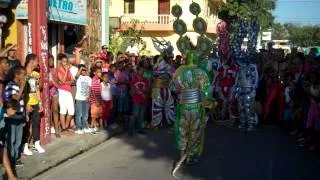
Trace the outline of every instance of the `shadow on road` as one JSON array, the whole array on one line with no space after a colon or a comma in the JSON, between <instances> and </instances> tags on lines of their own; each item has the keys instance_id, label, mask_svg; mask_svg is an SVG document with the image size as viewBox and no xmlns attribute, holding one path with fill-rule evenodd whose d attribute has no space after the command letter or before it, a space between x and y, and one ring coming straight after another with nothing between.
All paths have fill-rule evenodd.
<instances>
[{"instance_id":1,"label":"shadow on road","mask_svg":"<svg viewBox=\"0 0 320 180\"><path fill-rule=\"evenodd\" d=\"M259 129L257 132L246 134L236 129L231 129L209 125L207 129L205 143L204 152L200 163L196 166L182 167L177 174L184 179L219 180L284 180L288 179L293 180L319 180L320 156L304 150L297 147L295 143L295 139L278 128L267 127ZM147 131L147 136L141 136L129 137L125 135L115 137L129 144L135 149L144 151L141 157L151 161L162 158L169 159L172 163L179 157L179 153L176 148L173 134L169 134L167 129L157 131Z\"/></svg>"}]
</instances>

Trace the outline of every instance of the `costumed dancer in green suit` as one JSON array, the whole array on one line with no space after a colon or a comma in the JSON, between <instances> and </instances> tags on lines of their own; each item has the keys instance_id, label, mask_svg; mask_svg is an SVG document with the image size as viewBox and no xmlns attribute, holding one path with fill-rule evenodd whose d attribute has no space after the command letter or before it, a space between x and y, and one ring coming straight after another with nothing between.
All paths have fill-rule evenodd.
<instances>
[{"instance_id":1,"label":"costumed dancer in green suit","mask_svg":"<svg viewBox=\"0 0 320 180\"><path fill-rule=\"evenodd\" d=\"M185 22L179 18L182 13L182 8L178 5L172 6L172 14L177 18L173 24L175 32L181 36L177 42L177 46L180 52L187 55L187 59L186 64L178 68L174 75L174 81L179 100L176 111L176 122L175 127L176 135L176 139L178 147L181 152L181 158L176 164L172 172L173 176L184 161L188 164L193 164L198 162L202 152L206 122L207 118L206 117L205 108L211 104L208 100L210 96L209 90L211 83L211 78L206 70L199 65L202 58L207 57L212 49L212 42L204 35L207 29L207 25L203 18L199 17L198 16L201 10L199 5L193 2L190 6L190 12L196 16L193 22L193 27L195 31L201 35L198 37L197 46L193 48L190 41L187 36L182 36L186 33L187 29Z\"/></svg>"}]
</instances>

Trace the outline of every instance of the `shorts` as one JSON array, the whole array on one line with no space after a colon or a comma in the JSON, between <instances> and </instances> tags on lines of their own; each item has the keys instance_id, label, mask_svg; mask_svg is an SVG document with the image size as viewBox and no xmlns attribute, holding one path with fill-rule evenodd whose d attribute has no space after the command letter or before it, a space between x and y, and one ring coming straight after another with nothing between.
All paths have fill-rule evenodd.
<instances>
[{"instance_id":1,"label":"shorts","mask_svg":"<svg viewBox=\"0 0 320 180\"><path fill-rule=\"evenodd\" d=\"M90 109L91 114L91 118L101 118L102 116L103 110L103 106L100 105L100 106L95 103L93 104L91 104L91 111Z\"/></svg>"},{"instance_id":2,"label":"shorts","mask_svg":"<svg viewBox=\"0 0 320 180\"><path fill-rule=\"evenodd\" d=\"M73 116L75 112L74 101L72 95L72 93L64 90L59 90L59 100L60 114L64 115L68 115Z\"/></svg>"}]
</instances>

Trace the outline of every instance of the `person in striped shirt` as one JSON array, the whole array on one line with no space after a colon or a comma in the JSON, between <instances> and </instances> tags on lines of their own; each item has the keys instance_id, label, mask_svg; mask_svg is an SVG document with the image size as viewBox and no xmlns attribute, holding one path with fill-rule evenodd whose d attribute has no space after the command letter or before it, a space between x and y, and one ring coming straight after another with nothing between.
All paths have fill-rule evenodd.
<instances>
[{"instance_id":1,"label":"person in striped shirt","mask_svg":"<svg viewBox=\"0 0 320 180\"><path fill-rule=\"evenodd\" d=\"M23 127L25 123L25 115L24 117L25 112L24 95L23 93L25 88L26 82L26 72L22 66L16 66L9 71L8 78L9 81L5 88L5 101L12 99L19 101L19 107L15 115L9 117L5 114L6 119L5 120L7 132L7 143L11 166L14 167L23 165L19 159L20 155L20 148L22 140L23 134Z\"/></svg>"},{"instance_id":2,"label":"person in striped shirt","mask_svg":"<svg viewBox=\"0 0 320 180\"><path fill-rule=\"evenodd\" d=\"M96 124L98 120L100 124L100 127L103 127L102 112L102 106L101 87L101 83L102 69L99 67L93 67L91 71L93 73L93 77L92 79L90 96L91 114L91 127L94 132L95 132L99 129L96 128Z\"/></svg>"}]
</instances>

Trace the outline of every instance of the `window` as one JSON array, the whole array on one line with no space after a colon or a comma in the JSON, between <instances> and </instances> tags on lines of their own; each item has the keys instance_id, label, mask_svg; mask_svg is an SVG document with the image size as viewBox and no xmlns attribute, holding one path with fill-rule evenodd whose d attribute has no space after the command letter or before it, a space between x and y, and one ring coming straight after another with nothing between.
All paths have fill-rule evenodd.
<instances>
[{"instance_id":1,"label":"window","mask_svg":"<svg viewBox=\"0 0 320 180\"><path fill-rule=\"evenodd\" d=\"M133 14L135 11L135 0L124 0L124 14Z\"/></svg>"}]
</instances>

